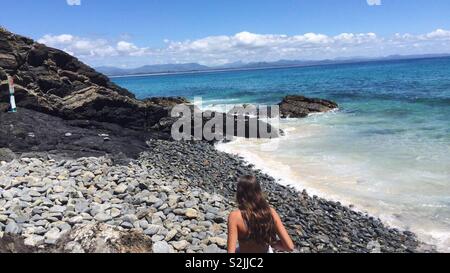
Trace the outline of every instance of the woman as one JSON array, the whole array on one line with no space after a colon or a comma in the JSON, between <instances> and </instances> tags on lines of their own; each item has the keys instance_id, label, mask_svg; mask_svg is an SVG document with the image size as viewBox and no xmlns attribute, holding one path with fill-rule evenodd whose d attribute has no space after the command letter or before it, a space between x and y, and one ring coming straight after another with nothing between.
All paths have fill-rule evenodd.
<instances>
[{"instance_id":1,"label":"woman","mask_svg":"<svg viewBox=\"0 0 450 273\"><path fill-rule=\"evenodd\" d=\"M279 216L275 210L271 208L264 197L259 183L254 176L244 176L239 181L237 187L237 201L239 206L239 210L234 211L230 214L228 222L228 253L271 253L273 248L280 251L288 251L290 252L294 250L294 245ZM236 246L239 241L239 247Z\"/></svg>"}]
</instances>

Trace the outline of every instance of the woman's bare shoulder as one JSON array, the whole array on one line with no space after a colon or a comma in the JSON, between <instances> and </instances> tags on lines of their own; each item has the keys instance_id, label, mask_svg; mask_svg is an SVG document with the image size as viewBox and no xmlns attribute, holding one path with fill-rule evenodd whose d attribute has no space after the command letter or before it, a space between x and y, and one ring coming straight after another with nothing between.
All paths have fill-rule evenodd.
<instances>
[{"instance_id":1,"label":"woman's bare shoulder","mask_svg":"<svg viewBox=\"0 0 450 273\"><path fill-rule=\"evenodd\" d=\"M279 215L275 209L271 207L270 209L271 211L272 217L277 218L279 217Z\"/></svg>"},{"instance_id":2,"label":"woman's bare shoulder","mask_svg":"<svg viewBox=\"0 0 450 273\"><path fill-rule=\"evenodd\" d=\"M238 223L242 217L241 214L242 213L238 210L236 210L231 212L230 213L228 219L229 223Z\"/></svg>"},{"instance_id":3,"label":"woman's bare shoulder","mask_svg":"<svg viewBox=\"0 0 450 273\"><path fill-rule=\"evenodd\" d=\"M230 213L230 217L237 218L241 217L241 211L239 210L235 210Z\"/></svg>"}]
</instances>

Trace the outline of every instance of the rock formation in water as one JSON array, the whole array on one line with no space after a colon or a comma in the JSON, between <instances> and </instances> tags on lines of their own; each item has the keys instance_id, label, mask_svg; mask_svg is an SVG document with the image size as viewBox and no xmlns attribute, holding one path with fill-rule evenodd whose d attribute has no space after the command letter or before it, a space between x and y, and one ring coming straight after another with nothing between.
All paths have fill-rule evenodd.
<instances>
[{"instance_id":1,"label":"rock formation in water","mask_svg":"<svg viewBox=\"0 0 450 273\"><path fill-rule=\"evenodd\" d=\"M307 116L312 113L316 113L327 112L338 108L339 107L337 103L327 100L321 99L309 98L302 96L295 95L291 95L284 98L282 102L279 104L281 116L284 118L302 118Z\"/></svg>"}]
</instances>

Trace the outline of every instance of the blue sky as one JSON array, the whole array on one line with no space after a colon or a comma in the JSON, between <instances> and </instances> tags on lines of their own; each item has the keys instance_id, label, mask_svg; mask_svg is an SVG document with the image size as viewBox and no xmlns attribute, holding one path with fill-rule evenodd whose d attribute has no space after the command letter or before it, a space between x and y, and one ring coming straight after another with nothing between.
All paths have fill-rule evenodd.
<instances>
[{"instance_id":1,"label":"blue sky","mask_svg":"<svg viewBox=\"0 0 450 273\"><path fill-rule=\"evenodd\" d=\"M356 56L374 56L394 54L443 53L450 47L450 1L445 0L215 0L15 0L2 1L0 23L11 31L31 37L52 46L60 48L93 65L135 66L156 63L195 62L214 65L241 60L254 61L285 59L312 59Z\"/></svg>"}]
</instances>

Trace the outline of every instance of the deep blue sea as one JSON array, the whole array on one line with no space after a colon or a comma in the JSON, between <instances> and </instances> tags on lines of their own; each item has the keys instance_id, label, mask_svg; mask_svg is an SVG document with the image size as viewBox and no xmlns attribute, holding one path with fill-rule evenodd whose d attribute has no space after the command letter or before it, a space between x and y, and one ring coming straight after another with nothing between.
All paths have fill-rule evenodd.
<instances>
[{"instance_id":1,"label":"deep blue sea","mask_svg":"<svg viewBox=\"0 0 450 273\"><path fill-rule=\"evenodd\" d=\"M330 99L340 103L341 109L336 112L311 116L303 120L283 120L279 126L287 132L286 136L271 145L277 145L276 151L266 151L260 147L268 144L260 140L238 140L231 143L217 145L220 150L239 154L273 176L280 179L280 183L290 184L315 194L342 202L381 218L389 225L416 232L422 240L437 245L441 251L450 251L450 58L408 60L276 69L114 78L113 81L135 93L140 98L155 96L183 96L188 98L201 97L203 101L203 108L219 110L230 104L277 104L285 95L294 94Z\"/></svg>"}]
</instances>

